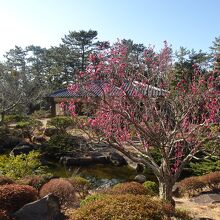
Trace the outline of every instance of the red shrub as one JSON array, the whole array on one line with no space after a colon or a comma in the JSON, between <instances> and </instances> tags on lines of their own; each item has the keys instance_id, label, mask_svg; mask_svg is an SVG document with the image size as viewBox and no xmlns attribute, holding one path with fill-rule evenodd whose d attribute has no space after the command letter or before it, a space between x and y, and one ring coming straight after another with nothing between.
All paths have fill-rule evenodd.
<instances>
[{"instance_id":1,"label":"red shrub","mask_svg":"<svg viewBox=\"0 0 220 220\"><path fill-rule=\"evenodd\" d=\"M220 188L220 171L215 171L217 172L213 172L202 176L201 179L206 185L208 187L212 190L215 190Z\"/></svg>"},{"instance_id":2,"label":"red shrub","mask_svg":"<svg viewBox=\"0 0 220 220\"><path fill-rule=\"evenodd\" d=\"M11 184L9 185L0 186L0 196L1 208L9 212L15 212L26 204L35 201L37 198L37 192L33 187L24 185Z\"/></svg>"},{"instance_id":3,"label":"red shrub","mask_svg":"<svg viewBox=\"0 0 220 220\"><path fill-rule=\"evenodd\" d=\"M50 193L58 197L61 206L66 207L73 206L76 200L75 193L75 191L71 183L68 181L64 179L53 179L43 185L40 191L40 197L43 197Z\"/></svg>"}]
</instances>

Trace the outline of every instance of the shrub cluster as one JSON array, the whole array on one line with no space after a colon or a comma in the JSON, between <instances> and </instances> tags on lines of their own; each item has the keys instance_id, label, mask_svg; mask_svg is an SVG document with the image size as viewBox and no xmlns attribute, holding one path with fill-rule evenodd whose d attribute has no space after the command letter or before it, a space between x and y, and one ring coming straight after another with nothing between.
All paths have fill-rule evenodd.
<instances>
[{"instance_id":1,"label":"shrub cluster","mask_svg":"<svg viewBox=\"0 0 220 220\"><path fill-rule=\"evenodd\" d=\"M15 156L0 155L0 174L3 175L7 176L11 178L16 179L21 178L27 175L32 175L33 173L37 174L35 173L41 174L45 172L45 167L43 167L40 160L40 156L39 152L33 151L31 151L28 155L22 154Z\"/></svg>"},{"instance_id":2,"label":"shrub cluster","mask_svg":"<svg viewBox=\"0 0 220 220\"><path fill-rule=\"evenodd\" d=\"M63 208L75 206L73 205L76 203L76 199L75 192L74 188L71 183L67 180L59 178L60 179L52 179L41 187L40 192L40 197L43 197L50 193L51 193L55 196L58 197L60 204Z\"/></svg>"},{"instance_id":3,"label":"shrub cluster","mask_svg":"<svg viewBox=\"0 0 220 220\"><path fill-rule=\"evenodd\" d=\"M2 209L10 213L12 212L12 213L16 211L22 207L26 204L35 201L37 198L37 192L33 187L29 186L13 184L8 184L10 185L6 185L0 186L0 193L1 209Z\"/></svg>"},{"instance_id":4,"label":"shrub cluster","mask_svg":"<svg viewBox=\"0 0 220 220\"><path fill-rule=\"evenodd\" d=\"M170 216L174 215L175 212L173 207L157 199L154 199L150 197L141 195L130 195L107 195L91 201L92 202L88 202L76 210L74 210L69 214L71 220L87 220L91 219L102 220L115 220L113 219L122 220L126 219L131 220L138 220L138 219L142 220L146 219L157 220L161 220L170 219Z\"/></svg>"},{"instance_id":5,"label":"shrub cluster","mask_svg":"<svg viewBox=\"0 0 220 220\"><path fill-rule=\"evenodd\" d=\"M141 184L136 182L124 182L126 183L121 183L117 184L111 188L105 191L106 194L117 195L127 194L140 195L145 195L150 194L148 189Z\"/></svg>"},{"instance_id":6,"label":"shrub cluster","mask_svg":"<svg viewBox=\"0 0 220 220\"><path fill-rule=\"evenodd\" d=\"M185 178L184 180L180 181L178 185L180 188L180 192L183 196L183 194L188 194L188 196L193 196L196 194L200 193L200 192L208 189L211 190L219 190L220 188L220 172L218 171L211 173L198 177L194 176L194 177Z\"/></svg>"}]
</instances>

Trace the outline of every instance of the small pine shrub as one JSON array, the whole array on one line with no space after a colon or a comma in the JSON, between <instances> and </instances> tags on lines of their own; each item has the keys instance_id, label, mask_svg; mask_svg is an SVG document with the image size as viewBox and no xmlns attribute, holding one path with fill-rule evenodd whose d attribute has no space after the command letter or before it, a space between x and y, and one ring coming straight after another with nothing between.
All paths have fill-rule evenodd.
<instances>
[{"instance_id":1,"label":"small pine shrub","mask_svg":"<svg viewBox=\"0 0 220 220\"><path fill-rule=\"evenodd\" d=\"M83 197L84 199L87 194L88 196L88 190L89 190L91 186L89 181L88 180L84 178L79 176L75 176L75 177L68 178L68 180L72 185L76 193L77 192L82 200Z\"/></svg>"},{"instance_id":2,"label":"small pine shrub","mask_svg":"<svg viewBox=\"0 0 220 220\"><path fill-rule=\"evenodd\" d=\"M143 184L144 187L153 195L154 195L158 194L159 188L158 190L158 186L155 182L151 181L145 181Z\"/></svg>"},{"instance_id":3,"label":"small pine shrub","mask_svg":"<svg viewBox=\"0 0 220 220\"><path fill-rule=\"evenodd\" d=\"M126 183L121 183L117 184L111 188L109 189L104 193L108 194L117 195L126 194L141 195L145 195L149 194L149 190L142 185L142 184L135 182L124 182Z\"/></svg>"},{"instance_id":4,"label":"small pine shrub","mask_svg":"<svg viewBox=\"0 0 220 220\"><path fill-rule=\"evenodd\" d=\"M14 182L14 181L6 176L0 176L0 186L3 185L9 184L13 184Z\"/></svg>"},{"instance_id":5,"label":"small pine shrub","mask_svg":"<svg viewBox=\"0 0 220 220\"><path fill-rule=\"evenodd\" d=\"M0 186L0 195L1 209L5 210L10 213L16 211L22 207L26 204L35 201L37 198L37 192L34 188L30 186L13 184L9 184L9 185Z\"/></svg>"},{"instance_id":6,"label":"small pine shrub","mask_svg":"<svg viewBox=\"0 0 220 220\"><path fill-rule=\"evenodd\" d=\"M143 220L147 219L156 220L164 220L168 219L175 214L175 210L172 206L165 203L158 199L154 199L150 197L141 195L130 195L107 195L104 197L85 204L78 209L74 210L69 213L69 220L84 220L88 219L103 220L126 220L124 219L133 220L139 220L137 219Z\"/></svg>"},{"instance_id":7,"label":"small pine shrub","mask_svg":"<svg viewBox=\"0 0 220 220\"><path fill-rule=\"evenodd\" d=\"M74 205L76 201L75 191L73 186L72 185L68 180L63 179L59 178L61 179L52 179L41 187L40 192L40 197L43 197L50 193L51 193L55 196L58 197L60 204L63 208L70 207Z\"/></svg>"}]
</instances>

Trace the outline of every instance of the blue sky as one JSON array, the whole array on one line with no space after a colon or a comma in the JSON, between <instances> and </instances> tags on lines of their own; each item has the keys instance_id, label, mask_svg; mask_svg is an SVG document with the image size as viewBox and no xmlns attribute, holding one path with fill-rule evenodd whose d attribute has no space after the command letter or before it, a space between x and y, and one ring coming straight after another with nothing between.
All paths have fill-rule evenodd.
<instances>
[{"instance_id":1,"label":"blue sky","mask_svg":"<svg viewBox=\"0 0 220 220\"><path fill-rule=\"evenodd\" d=\"M122 38L131 39L136 43L143 43L147 45L151 44L156 45L156 48L160 48L165 39L171 44L174 50L182 46L192 49L209 51L209 47L216 36L220 36L220 0L0 0L0 58L7 51L16 45L24 47L31 44L46 47L58 45L61 43L61 38L70 31L87 30L97 30L99 40L108 40L112 42Z\"/></svg>"}]
</instances>

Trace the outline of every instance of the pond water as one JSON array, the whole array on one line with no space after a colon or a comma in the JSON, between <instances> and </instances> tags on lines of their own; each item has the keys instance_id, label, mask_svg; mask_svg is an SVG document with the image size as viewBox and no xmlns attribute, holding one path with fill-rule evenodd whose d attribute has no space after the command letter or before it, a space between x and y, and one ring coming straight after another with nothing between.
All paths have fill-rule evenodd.
<instances>
[{"instance_id":1,"label":"pond water","mask_svg":"<svg viewBox=\"0 0 220 220\"><path fill-rule=\"evenodd\" d=\"M66 167L60 164L57 164L57 163L52 166L50 166L50 172L57 176L66 178L67 177L75 176L76 175L81 176L89 180L94 187L107 187L115 184L121 182L134 180L135 176L138 174L136 170L128 166L118 167L111 165L103 165L99 164L91 166L79 167ZM144 175L147 177L147 180L155 180L155 177L147 171Z\"/></svg>"}]
</instances>

